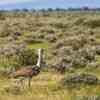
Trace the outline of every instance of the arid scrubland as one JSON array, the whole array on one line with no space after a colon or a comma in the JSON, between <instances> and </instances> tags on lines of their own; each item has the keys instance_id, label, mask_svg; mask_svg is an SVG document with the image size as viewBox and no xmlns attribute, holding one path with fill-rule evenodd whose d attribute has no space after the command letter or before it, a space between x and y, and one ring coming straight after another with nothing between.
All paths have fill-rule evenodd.
<instances>
[{"instance_id":1,"label":"arid scrubland","mask_svg":"<svg viewBox=\"0 0 100 100\"><path fill-rule=\"evenodd\" d=\"M38 11L34 12L30 11L22 11L2 12L1 10L0 15L0 77L1 75L0 84L0 100L69 100L89 100L88 96L95 96L95 98L99 98L100 92L100 85L93 81L100 80L100 75L100 12L90 11L82 11L84 12L76 11ZM35 49L44 47L45 51L45 63L47 67L43 69L39 76L33 78L31 91L26 88L22 90L18 87L13 86L11 81L7 77L13 68L17 69L24 66L36 64L36 57L37 57ZM67 82L75 84L75 87L69 87L68 89ZM83 84L80 86L80 82ZM63 81L65 82L63 86ZM91 83L92 81L92 85L90 85Z\"/></svg>"}]
</instances>

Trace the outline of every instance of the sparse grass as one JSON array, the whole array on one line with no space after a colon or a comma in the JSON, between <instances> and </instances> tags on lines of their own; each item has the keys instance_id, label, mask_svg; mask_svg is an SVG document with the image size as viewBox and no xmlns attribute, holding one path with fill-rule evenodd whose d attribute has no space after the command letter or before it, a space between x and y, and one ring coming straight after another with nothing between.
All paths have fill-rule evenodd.
<instances>
[{"instance_id":1,"label":"sparse grass","mask_svg":"<svg viewBox=\"0 0 100 100\"><path fill-rule=\"evenodd\" d=\"M43 43L38 43L30 44L29 43L28 48L34 49L41 48L48 49L50 44L47 42Z\"/></svg>"}]
</instances>

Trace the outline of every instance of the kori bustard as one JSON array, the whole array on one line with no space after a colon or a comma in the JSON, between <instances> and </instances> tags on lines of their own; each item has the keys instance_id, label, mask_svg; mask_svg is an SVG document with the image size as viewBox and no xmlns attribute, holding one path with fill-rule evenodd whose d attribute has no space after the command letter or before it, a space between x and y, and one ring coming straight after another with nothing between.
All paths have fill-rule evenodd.
<instances>
[{"instance_id":1,"label":"kori bustard","mask_svg":"<svg viewBox=\"0 0 100 100\"><path fill-rule=\"evenodd\" d=\"M42 64L43 56L43 49L39 48L41 49L36 50L38 51L38 55L37 64L32 66L24 67L14 72L13 72L11 76L14 78L21 78L20 81L20 82L24 82L22 81L26 78L28 78L28 84L29 88L31 85L31 81L33 76L37 76L40 72Z\"/></svg>"}]
</instances>

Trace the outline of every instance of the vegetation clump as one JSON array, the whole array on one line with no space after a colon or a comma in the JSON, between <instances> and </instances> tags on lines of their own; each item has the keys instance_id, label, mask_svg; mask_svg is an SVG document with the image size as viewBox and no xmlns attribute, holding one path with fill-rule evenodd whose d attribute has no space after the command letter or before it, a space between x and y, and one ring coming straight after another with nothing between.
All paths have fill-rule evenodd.
<instances>
[{"instance_id":1,"label":"vegetation clump","mask_svg":"<svg viewBox=\"0 0 100 100\"><path fill-rule=\"evenodd\" d=\"M73 86L71 87L75 86L88 85L95 85L100 84L100 80L94 75L85 73L80 73L82 74L76 74L69 76L68 75L66 79L66 76L62 81L63 85L68 87Z\"/></svg>"},{"instance_id":2,"label":"vegetation clump","mask_svg":"<svg viewBox=\"0 0 100 100\"><path fill-rule=\"evenodd\" d=\"M89 27L93 28L100 27L100 19L96 18L91 18L93 19L89 18L91 19L85 20L83 24L88 26Z\"/></svg>"}]
</instances>

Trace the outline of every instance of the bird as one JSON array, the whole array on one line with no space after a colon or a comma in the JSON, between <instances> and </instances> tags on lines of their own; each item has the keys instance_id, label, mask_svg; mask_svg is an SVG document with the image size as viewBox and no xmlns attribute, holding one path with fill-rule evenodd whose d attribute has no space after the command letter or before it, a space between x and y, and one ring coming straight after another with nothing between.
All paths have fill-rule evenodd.
<instances>
[{"instance_id":1,"label":"bird","mask_svg":"<svg viewBox=\"0 0 100 100\"><path fill-rule=\"evenodd\" d=\"M11 77L16 78L21 78L20 81L20 82L24 82L22 81L25 80L27 77L28 79L28 87L31 87L31 81L33 76L37 76L40 72L43 58L42 60L43 56L41 55L43 54L43 50L44 49L40 48L36 51L38 51L38 55L37 64L32 66L23 67L16 71L11 74Z\"/></svg>"}]
</instances>

